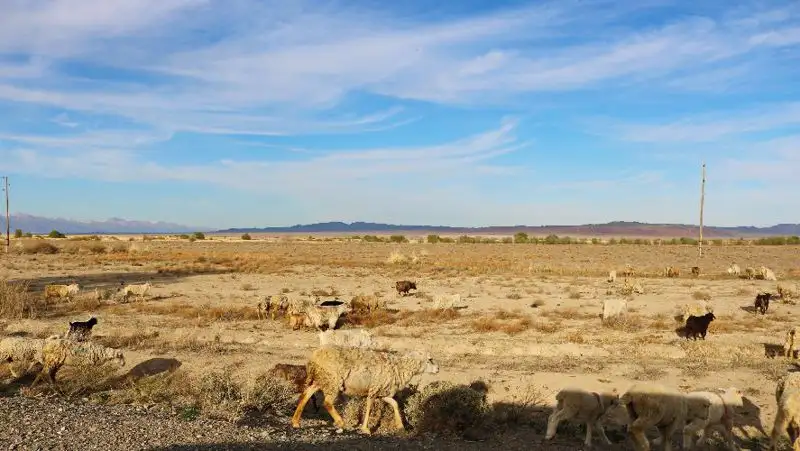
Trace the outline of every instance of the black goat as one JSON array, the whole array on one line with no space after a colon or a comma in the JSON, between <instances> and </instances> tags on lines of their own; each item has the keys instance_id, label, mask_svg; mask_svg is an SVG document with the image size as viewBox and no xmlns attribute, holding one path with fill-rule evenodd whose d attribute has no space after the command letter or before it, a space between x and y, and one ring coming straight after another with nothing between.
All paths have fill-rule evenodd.
<instances>
[{"instance_id":1,"label":"black goat","mask_svg":"<svg viewBox=\"0 0 800 451\"><path fill-rule=\"evenodd\" d=\"M708 327L711 321L715 319L714 313L709 312L702 316L689 316L686 321L685 326L685 335L686 339L692 338L696 340L698 335L700 335L704 341L706 336Z\"/></svg>"},{"instance_id":2,"label":"black goat","mask_svg":"<svg viewBox=\"0 0 800 451\"><path fill-rule=\"evenodd\" d=\"M70 326L66 338L71 339L75 341L86 341L90 337L93 326L97 324L98 320L94 317L91 317L88 321L83 321L69 322Z\"/></svg>"},{"instance_id":3,"label":"black goat","mask_svg":"<svg viewBox=\"0 0 800 451\"><path fill-rule=\"evenodd\" d=\"M773 295L772 293L760 293L756 295L754 305L757 313L766 314L769 307L769 303Z\"/></svg>"}]
</instances>

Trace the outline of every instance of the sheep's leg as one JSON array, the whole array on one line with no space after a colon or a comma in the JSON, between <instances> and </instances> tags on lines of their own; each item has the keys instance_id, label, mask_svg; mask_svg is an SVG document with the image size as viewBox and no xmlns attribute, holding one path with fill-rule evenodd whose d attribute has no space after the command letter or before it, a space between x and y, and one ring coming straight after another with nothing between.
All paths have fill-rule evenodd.
<instances>
[{"instance_id":1,"label":"sheep's leg","mask_svg":"<svg viewBox=\"0 0 800 451\"><path fill-rule=\"evenodd\" d=\"M723 419L723 435L725 436L728 447L731 451L736 451L737 448L734 442L733 431L732 433L733 427L733 421L729 418Z\"/></svg>"},{"instance_id":2,"label":"sheep's leg","mask_svg":"<svg viewBox=\"0 0 800 451\"><path fill-rule=\"evenodd\" d=\"M636 450L639 451L649 451L650 448L649 443L644 433L644 429L637 428L631 427L629 431Z\"/></svg>"},{"instance_id":3,"label":"sheep's leg","mask_svg":"<svg viewBox=\"0 0 800 451\"><path fill-rule=\"evenodd\" d=\"M333 403L336 397L324 392L324 397L323 406L328 412L334 420L334 424L339 428L344 428L344 422L342 418L336 409Z\"/></svg>"},{"instance_id":4,"label":"sheep's leg","mask_svg":"<svg viewBox=\"0 0 800 451\"><path fill-rule=\"evenodd\" d=\"M591 448L591 441L593 429L593 423L591 422L586 422L586 435L584 443L587 448Z\"/></svg>"},{"instance_id":5,"label":"sheep's leg","mask_svg":"<svg viewBox=\"0 0 800 451\"><path fill-rule=\"evenodd\" d=\"M399 406L396 400L392 397L384 397L382 400L391 406L393 410L396 429L399 430L405 430L400 412Z\"/></svg>"},{"instance_id":6,"label":"sheep's leg","mask_svg":"<svg viewBox=\"0 0 800 451\"><path fill-rule=\"evenodd\" d=\"M786 429L789 423L789 420L782 409L778 409L778 411L774 420L773 428L771 434L771 443L769 449L771 451L777 450L777 444L780 438L786 433Z\"/></svg>"},{"instance_id":7,"label":"sheep's leg","mask_svg":"<svg viewBox=\"0 0 800 451\"><path fill-rule=\"evenodd\" d=\"M600 436L608 446L613 444L607 436L605 432L604 427L598 419L595 423L595 426Z\"/></svg>"},{"instance_id":8,"label":"sheep's leg","mask_svg":"<svg viewBox=\"0 0 800 451\"><path fill-rule=\"evenodd\" d=\"M365 402L362 424L360 428L361 432L368 435L370 434L369 423L369 418L373 401L373 397L367 396Z\"/></svg>"},{"instance_id":9,"label":"sheep's leg","mask_svg":"<svg viewBox=\"0 0 800 451\"><path fill-rule=\"evenodd\" d=\"M318 389L319 388L312 384L305 389L299 401L296 409L292 417L291 423L294 428L300 428L300 420L305 406L311 397L315 394Z\"/></svg>"},{"instance_id":10,"label":"sheep's leg","mask_svg":"<svg viewBox=\"0 0 800 451\"><path fill-rule=\"evenodd\" d=\"M707 426L705 423L705 419L696 419L687 424L683 429L683 448L686 450L692 449L695 443L694 439L695 435L698 431L701 431L700 439L696 441L698 445L703 438L703 431Z\"/></svg>"}]
</instances>

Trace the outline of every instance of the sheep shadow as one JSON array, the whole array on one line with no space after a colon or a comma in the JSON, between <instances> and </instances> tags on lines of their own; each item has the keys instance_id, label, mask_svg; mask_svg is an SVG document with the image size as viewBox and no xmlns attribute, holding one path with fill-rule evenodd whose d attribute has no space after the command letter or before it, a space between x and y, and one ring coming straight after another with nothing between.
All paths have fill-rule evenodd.
<instances>
[{"instance_id":1,"label":"sheep shadow","mask_svg":"<svg viewBox=\"0 0 800 451\"><path fill-rule=\"evenodd\" d=\"M761 419L761 409L747 397L742 396L743 404L741 408L738 412L737 419L734 429L738 428L740 433L739 437L745 440L756 440L769 436L764 429ZM753 430L757 431L757 434L750 434Z\"/></svg>"},{"instance_id":2,"label":"sheep shadow","mask_svg":"<svg viewBox=\"0 0 800 451\"><path fill-rule=\"evenodd\" d=\"M747 305L749 306L740 306L740 309L748 313L755 315L759 313L756 308L756 307L752 305Z\"/></svg>"},{"instance_id":3,"label":"sheep shadow","mask_svg":"<svg viewBox=\"0 0 800 451\"><path fill-rule=\"evenodd\" d=\"M135 383L144 378L169 372L173 372L182 366L182 362L174 358L161 358L157 357L143 361L131 368L128 372L112 381L112 386L119 386L125 383Z\"/></svg>"}]
</instances>

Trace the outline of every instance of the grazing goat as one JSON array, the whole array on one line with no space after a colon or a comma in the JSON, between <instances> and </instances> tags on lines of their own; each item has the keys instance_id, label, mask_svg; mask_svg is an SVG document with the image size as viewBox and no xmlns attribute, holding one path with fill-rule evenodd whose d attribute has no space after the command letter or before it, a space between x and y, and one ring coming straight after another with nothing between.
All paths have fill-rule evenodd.
<instances>
[{"instance_id":1,"label":"grazing goat","mask_svg":"<svg viewBox=\"0 0 800 451\"><path fill-rule=\"evenodd\" d=\"M62 298L70 299L80 291L80 287L77 283L73 283L68 285L59 285L53 284L45 286L45 300L50 300L48 299L53 298L64 299Z\"/></svg>"},{"instance_id":2,"label":"grazing goat","mask_svg":"<svg viewBox=\"0 0 800 451\"><path fill-rule=\"evenodd\" d=\"M700 268L697 266L693 266L691 269L691 273L694 277L698 277L700 274Z\"/></svg>"},{"instance_id":3,"label":"grazing goat","mask_svg":"<svg viewBox=\"0 0 800 451\"><path fill-rule=\"evenodd\" d=\"M69 329L66 335L67 339L80 342L85 341L90 337L93 327L97 324L98 320L94 317L92 317L86 321L69 322Z\"/></svg>"},{"instance_id":4,"label":"grazing goat","mask_svg":"<svg viewBox=\"0 0 800 451\"><path fill-rule=\"evenodd\" d=\"M777 403L777 412L774 421L771 437L769 451L776 451L778 441L782 436L789 435L791 445L793 451L800 451L800 372L791 372L782 377L777 383L776 388L775 396Z\"/></svg>"},{"instance_id":5,"label":"grazing goat","mask_svg":"<svg viewBox=\"0 0 800 451\"><path fill-rule=\"evenodd\" d=\"M584 443L587 448L592 447L591 443L593 428L595 428L606 444L613 445L606 434L601 420L617 398L617 393L605 394L594 392L589 392L582 389L563 389L556 396L557 404L556 408L548 419L545 440L551 440L556 434L558 425L561 421L570 420L576 420L586 424L586 434Z\"/></svg>"},{"instance_id":6,"label":"grazing goat","mask_svg":"<svg viewBox=\"0 0 800 451\"><path fill-rule=\"evenodd\" d=\"M403 296L408 294L411 289L417 290L416 283L406 280L397 281L395 286L397 291L399 295Z\"/></svg>"},{"instance_id":7,"label":"grazing goat","mask_svg":"<svg viewBox=\"0 0 800 451\"><path fill-rule=\"evenodd\" d=\"M294 386L296 392L302 395L305 390L306 386L307 371L305 366L301 365L278 363L271 368L268 372L268 374L276 378L285 380ZM320 407L318 400L318 394L314 393L311 398L315 411L318 412Z\"/></svg>"},{"instance_id":8,"label":"grazing goat","mask_svg":"<svg viewBox=\"0 0 800 451\"><path fill-rule=\"evenodd\" d=\"M769 307L769 303L773 294L768 292L766 293L760 293L756 295L754 303L756 313L760 313L765 316Z\"/></svg>"},{"instance_id":9,"label":"grazing goat","mask_svg":"<svg viewBox=\"0 0 800 451\"><path fill-rule=\"evenodd\" d=\"M344 422L333 403L340 393L350 396L366 396L362 424L359 430L366 434L370 433L368 426L373 399L379 397L393 408L395 423L398 430L404 430L398 403L393 397L399 391L406 387L414 376L424 373L436 374L440 370L427 353L418 351L413 351L403 354L354 348L320 347L313 351L306 366L307 370L306 388L295 411L291 421L292 427L299 428L304 406L315 392L322 390L324 394L323 406L331 416L337 428L343 428Z\"/></svg>"},{"instance_id":10,"label":"grazing goat","mask_svg":"<svg viewBox=\"0 0 800 451\"><path fill-rule=\"evenodd\" d=\"M685 333L686 339L692 338L696 340L698 335L700 335L704 341L705 339L710 322L714 320L715 316L711 311L702 316L690 316L686 319L685 328Z\"/></svg>"}]
</instances>

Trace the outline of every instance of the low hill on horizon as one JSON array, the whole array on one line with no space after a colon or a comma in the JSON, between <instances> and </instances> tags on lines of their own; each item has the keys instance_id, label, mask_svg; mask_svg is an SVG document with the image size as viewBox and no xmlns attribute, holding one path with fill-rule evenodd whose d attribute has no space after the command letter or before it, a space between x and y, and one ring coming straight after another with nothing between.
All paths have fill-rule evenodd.
<instances>
[{"instance_id":1,"label":"low hill on horizon","mask_svg":"<svg viewBox=\"0 0 800 451\"><path fill-rule=\"evenodd\" d=\"M182 233L190 233L196 231L209 231L209 229L195 228L178 224L158 221L159 222L128 220L120 218L110 218L104 221L82 221L60 218L50 218L20 213L10 214L11 234L16 229L35 234L46 234L53 230L57 230L62 233L69 234L95 234ZM3 234L5 233L6 217L0 214L0 226Z\"/></svg>"},{"instance_id":2,"label":"low hill on horizon","mask_svg":"<svg viewBox=\"0 0 800 451\"><path fill-rule=\"evenodd\" d=\"M249 228L232 228L216 231L216 233L349 233L417 233L483 235L511 235L521 232L537 236L553 234L563 236L578 235L633 237L695 237L698 233L698 226L685 224L653 224L638 222L615 221L603 224L528 226L524 225L476 227L462 227L423 225L403 225L367 222L330 222L279 227ZM768 227L742 226L731 227L703 226L704 238L726 238L800 235L800 224L779 224Z\"/></svg>"}]
</instances>

